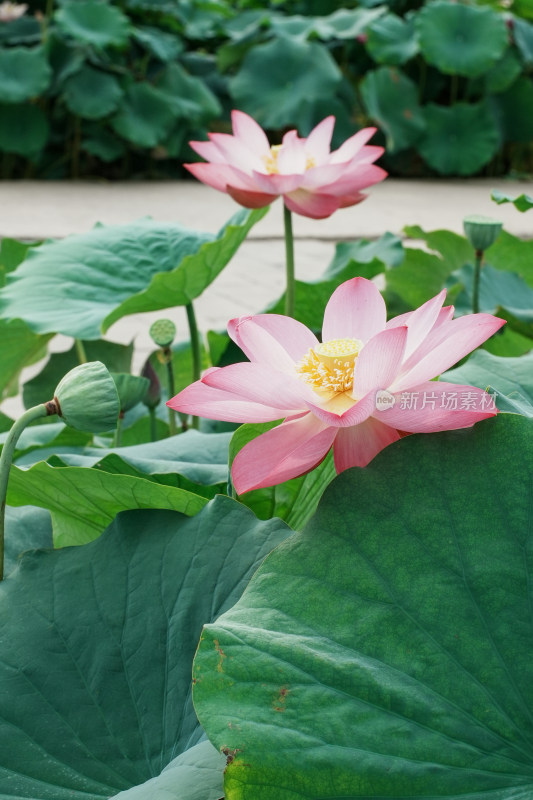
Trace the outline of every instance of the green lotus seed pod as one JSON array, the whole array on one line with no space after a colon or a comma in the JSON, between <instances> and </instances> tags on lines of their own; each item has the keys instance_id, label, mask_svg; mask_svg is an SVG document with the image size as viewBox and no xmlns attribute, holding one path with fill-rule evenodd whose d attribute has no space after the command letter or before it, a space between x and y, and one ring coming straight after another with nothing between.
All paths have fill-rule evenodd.
<instances>
[{"instance_id":1,"label":"green lotus seed pod","mask_svg":"<svg viewBox=\"0 0 533 800\"><path fill-rule=\"evenodd\" d=\"M112 377L115 382L119 398L121 412L126 412L143 400L149 388L150 384L149 380L145 377L135 376L128 373L112 373Z\"/></svg>"},{"instance_id":2,"label":"green lotus seed pod","mask_svg":"<svg viewBox=\"0 0 533 800\"><path fill-rule=\"evenodd\" d=\"M175 324L171 320L165 319L160 319L153 323L149 329L149 333L155 343L160 347L169 347L173 342L177 332Z\"/></svg>"},{"instance_id":3,"label":"green lotus seed pod","mask_svg":"<svg viewBox=\"0 0 533 800\"><path fill-rule=\"evenodd\" d=\"M496 241L502 229L503 223L497 220L487 217L475 215L467 216L463 221L463 224L466 237L475 250L484 252Z\"/></svg>"},{"instance_id":4,"label":"green lotus seed pod","mask_svg":"<svg viewBox=\"0 0 533 800\"><path fill-rule=\"evenodd\" d=\"M103 363L97 361L82 364L74 368L64 376L56 388L54 399L58 406L57 412L69 426L81 431L97 433L115 428L120 410L119 398L113 378Z\"/></svg>"}]
</instances>

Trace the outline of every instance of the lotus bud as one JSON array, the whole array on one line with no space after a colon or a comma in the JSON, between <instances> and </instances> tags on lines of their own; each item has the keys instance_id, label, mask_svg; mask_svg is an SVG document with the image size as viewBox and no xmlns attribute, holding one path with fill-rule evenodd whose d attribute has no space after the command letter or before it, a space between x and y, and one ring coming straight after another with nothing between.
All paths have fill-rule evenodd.
<instances>
[{"instance_id":1,"label":"lotus bud","mask_svg":"<svg viewBox=\"0 0 533 800\"><path fill-rule=\"evenodd\" d=\"M57 413L70 426L81 431L97 433L115 428L120 410L119 398L113 378L103 363L96 361L82 364L76 367L66 374L60 382L55 390L53 403L57 406Z\"/></svg>"},{"instance_id":2,"label":"lotus bud","mask_svg":"<svg viewBox=\"0 0 533 800\"><path fill-rule=\"evenodd\" d=\"M112 378L115 382L120 404L120 414L122 415L143 400L150 386L150 382L146 377L135 376L128 373L113 373Z\"/></svg>"},{"instance_id":3,"label":"lotus bud","mask_svg":"<svg viewBox=\"0 0 533 800\"><path fill-rule=\"evenodd\" d=\"M161 400L161 384L158 376L151 363L149 357L144 365L141 373L143 377L149 380L149 387L142 401L149 409L156 408L159 404Z\"/></svg>"},{"instance_id":4,"label":"lotus bud","mask_svg":"<svg viewBox=\"0 0 533 800\"><path fill-rule=\"evenodd\" d=\"M463 221L463 224L466 237L476 252L484 252L496 241L502 229L503 223L497 220L487 217L475 215L467 216Z\"/></svg>"},{"instance_id":5,"label":"lotus bud","mask_svg":"<svg viewBox=\"0 0 533 800\"><path fill-rule=\"evenodd\" d=\"M176 326L171 320L165 319L160 319L153 323L149 330L149 334L157 346L164 348L170 347L176 335Z\"/></svg>"}]
</instances>

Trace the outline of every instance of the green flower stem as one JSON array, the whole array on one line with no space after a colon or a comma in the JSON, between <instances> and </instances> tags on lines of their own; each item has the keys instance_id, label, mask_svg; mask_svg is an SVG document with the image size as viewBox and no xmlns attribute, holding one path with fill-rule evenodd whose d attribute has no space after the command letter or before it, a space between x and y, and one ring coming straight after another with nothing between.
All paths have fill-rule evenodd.
<instances>
[{"instance_id":1,"label":"green flower stem","mask_svg":"<svg viewBox=\"0 0 533 800\"><path fill-rule=\"evenodd\" d=\"M480 279L480 275L483 258L483 250L475 250L475 266L473 280L472 307L474 313L479 313L479 297Z\"/></svg>"},{"instance_id":2,"label":"green flower stem","mask_svg":"<svg viewBox=\"0 0 533 800\"><path fill-rule=\"evenodd\" d=\"M284 204L284 226L285 242L286 264L286 285L285 314L294 318L295 302L295 279L294 256L294 242L292 224L292 213Z\"/></svg>"},{"instance_id":3,"label":"green flower stem","mask_svg":"<svg viewBox=\"0 0 533 800\"><path fill-rule=\"evenodd\" d=\"M7 489L11 465L17 442L24 429L33 421L42 417L57 413L57 408L54 402L52 402L35 406L26 411L19 419L15 421L9 432L0 457L0 580L3 580L4 568L4 544L5 522L5 513L7 493Z\"/></svg>"},{"instance_id":4,"label":"green flower stem","mask_svg":"<svg viewBox=\"0 0 533 800\"><path fill-rule=\"evenodd\" d=\"M193 372L193 381L200 381L202 360L201 359L201 349L197 323L192 302L186 305L186 311L190 334L190 338L192 354ZM192 417L191 426L197 430L199 427L199 421L198 417Z\"/></svg>"},{"instance_id":5,"label":"green flower stem","mask_svg":"<svg viewBox=\"0 0 533 800\"><path fill-rule=\"evenodd\" d=\"M88 362L88 360L83 342L82 340L76 339L74 340L76 353L78 358L79 364L83 364Z\"/></svg>"},{"instance_id":6,"label":"green flower stem","mask_svg":"<svg viewBox=\"0 0 533 800\"><path fill-rule=\"evenodd\" d=\"M173 365L173 356L171 347L169 345L168 347L162 348L164 361L165 361L167 376L167 381L168 397L171 398L175 396L175 385ZM177 433L176 418L176 412L169 407L168 409L169 423L169 434L172 436Z\"/></svg>"},{"instance_id":7,"label":"green flower stem","mask_svg":"<svg viewBox=\"0 0 533 800\"><path fill-rule=\"evenodd\" d=\"M117 421L117 424L113 441L113 447L120 447L122 440L122 428L123 424L124 412L120 411Z\"/></svg>"},{"instance_id":8,"label":"green flower stem","mask_svg":"<svg viewBox=\"0 0 533 800\"><path fill-rule=\"evenodd\" d=\"M155 407L149 407L150 431L150 441L153 442L157 441L157 422L156 411Z\"/></svg>"}]
</instances>

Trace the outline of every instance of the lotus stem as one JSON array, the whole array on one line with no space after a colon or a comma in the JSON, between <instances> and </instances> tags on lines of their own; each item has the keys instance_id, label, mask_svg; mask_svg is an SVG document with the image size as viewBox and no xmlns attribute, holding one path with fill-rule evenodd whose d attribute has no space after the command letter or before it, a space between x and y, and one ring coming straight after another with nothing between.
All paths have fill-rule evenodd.
<instances>
[{"instance_id":1,"label":"lotus stem","mask_svg":"<svg viewBox=\"0 0 533 800\"><path fill-rule=\"evenodd\" d=\"M115 431L113 442L113 447L120 447L122 442L122 432L124 413L123 411L120 411L117 421L117 425Z\"/></svg>"},{"instance_id":2,"label":"lotus stem","mask_svg":"<svg viewBox=\"0 0 533 800\"><path fill-rule=\"evenodd\" d=\"M186 305L186 310L189 329L192 354L193 372L193 382L200 380L201 374L201 349L197 323L192 301ZM195 429L199 429L199 421L198 417L192 417L191 425Z\"/></svg>"},{"instance_id":3,"label":"lotus stem","mask_svg":"<svg viewBox=\"0 0 533 800\"><path fill-rule=\"evenodd\" d=\"M171 398L175 395L175 385L173 365L173 356L171 346L163 347L162 349L163 358L165 363L167 376L167 383L168 397ZM169 427L169 434L173 437L177 432L176 420L175 416L176 412L169 407L168 409Z\"/></svg>"},{"instance_id":4,"label":"lotus stem","mask_svg":"<svg viewBox=\"0 0 533 800\"><path fill-rule=\"evenodd\" d=\"M79 364L83 364L88 362L88 360L83 342L83 341L76 338L74 341L75 343L75 348L79 363Z\"/></svg>"},{"instance_id":5,"label":"lotus stem","mask_svg":"<svg viewBox=\"0 0 533 800\"><path fill-rule=\"evenodd\" d=\"M0 456L0 581L4 576L4 545L5 523L5 515L8 481L13 457L18 439L25 428L33 421L42 417L57 413L57 407L53 401L48 403L35 406L29 409L16 420L10 430Z\"/></svg>"},{"instance_id":6,"label":"lotus stem","mask_svg":"<svg viewBox=\"0 0 533 800\"><path fill-rule=\"evenodd\" d=\"M284 226L285 242L286 264L286 285L285 308L285 314L294 318L295 304L295 279L294 256L294 242L292 224L292 213L284 203Z\"/></svg>"},{"instance_id":7,"label":"lotus stem","mask_svg":"<svg viewBox=\"0 0 533 800\"><path fill-rule=\"evenodd\" d=\"M481 269L483 258L483 250L475 250L475 265L473 279L472 306L473 313L479 313L479 300L480 278Z\"/></svg>"}]
</instances>

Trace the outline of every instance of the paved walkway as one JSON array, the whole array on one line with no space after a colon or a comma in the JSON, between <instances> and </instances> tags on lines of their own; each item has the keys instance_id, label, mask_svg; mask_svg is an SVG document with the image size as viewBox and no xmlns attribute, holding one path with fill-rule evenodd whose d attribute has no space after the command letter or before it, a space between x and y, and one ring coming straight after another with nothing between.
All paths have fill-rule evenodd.
<instances>
[{"instance_id":1,"label":"paved walkway","mask_svg":"<svg viewBox=\"0 0 533 800\"><path fill-rule=\"evenodd\" d=\"M29 240L60 237L89 231L96 222L119 225L146 216L212 232L217 232L239 207L227 196L193 181L141 183L59 182L0 182L0 235ZM316 221L303 217L294 216L297 277L316 278L324 271L333 255L335 242L360 238L375 238L388 231L401 235L404 225L418 224L426 230L443 228L462 233L462 219L469 214L481 214L501 219L509 232L525 237L533 236L533 211L522 215L510 205L498 206L490 200L491 189L499 189L515 196L524 192L533 196L533 182L513 182L504 180L403 180L390 178L370 189L368 200L355 207L339 211L327 220ZM255 227L230 264L195 305L201 330L224 328L229 318L245 313L256 313L281 294L284 283L284 253L281 205L278 200L272 207L268 215ZM134 369L139 369L148 351L153 349L147 333L149 325L154 318L172 315L182 339L188 337L184 309L125 318L110 329L108 338L121 342L136 341ZM63 350L71 344L65 337L56 337L51 349ZM16 400L9 400L1 407L6 413L17 413Z\"/></svg>"}]
</instances>

